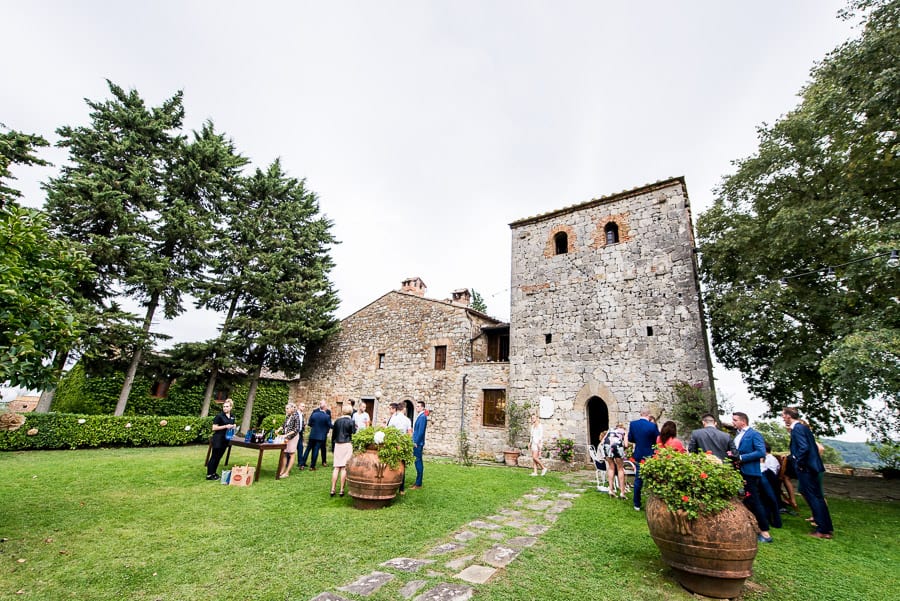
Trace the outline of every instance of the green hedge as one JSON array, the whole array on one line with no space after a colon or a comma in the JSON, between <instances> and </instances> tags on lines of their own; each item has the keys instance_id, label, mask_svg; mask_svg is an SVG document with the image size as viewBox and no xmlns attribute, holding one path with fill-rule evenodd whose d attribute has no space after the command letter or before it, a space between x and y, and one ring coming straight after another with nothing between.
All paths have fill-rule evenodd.
<instances>
[{"instance_id":1,"label":"green hedge","mask_svg":"<svg viewBox=\"0 0 900 601\"><path fill-rule=\"evenodd\" d=\"M61 380L56 390L52 410L58 412L100 415L113 413L124 381L124 374L105 376L88 376L81 364L76 364ZM183 385L177 380L172 383L165 398L151 397L150 392L153 383L148 377L136 376L125 411L127 415L170 415L193 416L199 415L206 386L201 384L190 386ZM264 416L271 414L284 414L284 405L288 402L289 388L287 382L270 380L260 380L254 405L254 425L258 424ZM234 387L231 394L234 404L234 413L240 422L249 389L249 384L243 383ZM213 415L219 411L213 406L209 411Z\"/></svg>"},{"instance_id":2,"label":"green hedge","mask_svg":"<svg viewBox=\"0 0 900 601\"><path fill-rule=\"evenodd\" d=\"M211 435L212 417L205 418L178 416L163 417L157 416L123 416L51 413L43 414L29 413L23 426L12 432L0 431L0 451L9 451L47 449L68 449L110 446L174 446L207 442ZM27 433L35 428L38 433L31 435Z\"/></svg>"}]
</instances>

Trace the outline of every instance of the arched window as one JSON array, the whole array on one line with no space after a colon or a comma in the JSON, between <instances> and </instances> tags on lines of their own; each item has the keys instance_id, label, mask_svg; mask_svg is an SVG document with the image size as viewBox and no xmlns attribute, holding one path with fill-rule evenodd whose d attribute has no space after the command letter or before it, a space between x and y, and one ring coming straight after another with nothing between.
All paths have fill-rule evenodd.
<instances>
[{"instance_id":1,"label":"arched window","mask_svg":"<svg viewBox=\"0 0 900 601\"><path fill-rule=\"evenodd\" d=\"M559 232L554 236L555 250L555 254L566 254L568 251L568 237L566 232Z\"/></svg>"},{"instance_id":2,"label":"arched window","mask_svg":"<svg viewBox=\"0 0 900 601\"><path fill-rule=\"evenodd\" d=\"M606 245L614 244L619 242L619 236L618 225L614 222L610 222L605 225L604 229L606 240Z\"/></svg>"}]
</instances>

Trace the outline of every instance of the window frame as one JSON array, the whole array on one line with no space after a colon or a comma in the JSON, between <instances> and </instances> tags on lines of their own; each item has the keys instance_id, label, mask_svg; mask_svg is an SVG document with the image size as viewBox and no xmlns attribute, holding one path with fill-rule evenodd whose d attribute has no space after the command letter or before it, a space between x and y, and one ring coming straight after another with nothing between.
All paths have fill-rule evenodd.
<instances>
[{"instance_id":1,"label":"window frame","mask_svg":"<svg viewBox=\"0 0 900 601\"><path fill-rule=\"evenodd\" d=\"M506 389L482 389L482 427L491 428L506 428L506 410L507 402ZM491 423L488 423L488 417L491 417ZM489 404L493 406L489 409ZM500 398L494 398L495 396Z\"/></svg>"}]
</instances>

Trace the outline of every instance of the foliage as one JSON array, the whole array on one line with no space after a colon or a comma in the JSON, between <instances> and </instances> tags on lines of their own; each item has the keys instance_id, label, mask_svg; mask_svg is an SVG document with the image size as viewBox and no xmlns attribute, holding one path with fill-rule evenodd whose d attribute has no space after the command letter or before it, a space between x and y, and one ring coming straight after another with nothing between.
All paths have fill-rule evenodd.
<instances>
[{"instance_id":1,"label":"foliage","mask_svg":"<svg viewBox=\"0 0 900 601\"><path fill-rule=\"evenodd\" d=\"M717 415L715 398L711 391L705 388L703 381L692 384L684 381L678 381L672 385L672 393L675 399L672 405L672 419L682 426L683 431L688 432L702 427L701 416L707 413Z\"/></svg>"},{"instance_id":2,"label":"foliage","mask_svg":"<svg viewBox=\"0 0 900 601\"><path fill-rule=\"evenodd\" d=\"M757 154L736 162L736 172L723 180L713 206L698 220L698 238L702 248L701 274L711 325L713 348L724 366L740 370L751 392L777 412L785 405L797 406L819 434L834 435L850 424L872 428L877 422L867 401L876 399L887 408L883 419L894 432L900 428L900 313L896 309L896 292L900 287L900 271L885 261L900 237L900 171L897 167L900 130L900 75L895 62L900 52L900 3L896 0L868 0L851 3L851 12L864 15L862 34L838 47L813 69L799 106L770 126L760 128ZM834 267L836 278L829 277L827 267Z\"/></svg>"},{"instance_id":3,"label":"foliage","mask_svg":"<svg viewBox=\"0 0 900 601\"><path fill-rule=\"evenodd\" d=\"M700 515L717 513L727 508L743 489L743 479L740 473L728 464L724 464L709 452L705 454L689 453L681 453L664 446L652 457L641 461L640 474L644 484L644 489L664 501L671 512L684 510L690 520Z\"/></svg>"},{"instance_id":4,"label":"foliage","mask_svg":"<svg viewBox=\"0 0 900 601\"><path fill-rule=\"evenodd\" d=\"M392 427L370 427L358 430L352 437L352 441L354 453L364 453L368 447L373 446L377 447L379 460L394 469L403 461L410 465L414 459L412 437ZM375 444L375 435L379 432L384 432L384 438L381 444Z\"/></svg>"},{"instance_id":5,"label":"foliage","mask_svg":"<svg viewBox=\"0 0 900 601\"><path fill-rule=\"evenodd\" d=\"M460 464L467 466L472 466L474 462L472 455L471 443L469 439L468 435L465 431L461 431L458 436L458 452L457 459Z\"/></svg>"},{"instance_id":6,"label":"foliage","mask_svg":"<svg viewBox=\"0 0 900 601\"><path fill-rule=\"evenodd\" d=\"M487 313L487 307L485 302L482 296L476 290L472 289L472 297L470 307L473 309L482 313Z\"/></svg>"},{"instance_id":7,"label":"foliage","mask_svg":"<svg viewBox=\"0 0 900 601\"><path fill-rule=\"evenodd\" d=\"M574 459L574 450L575 444L573 439L569 438L564 438L556 439L554 438L551 443L551 446L557 457L564 462L569 463Z\"/></svg>"},{"instance_id":8,"label":"foliage","mask_svg":"<svg viewBox=\"0 0 900 601\"><path fill-rule=\"evenodd\" d=\"M39 449L69 449L112 446L167 446L206 442L211 435L212 418L173 416L169 417L151 416L119 416L53 413L42 414L31 413L26 415L26 424L14 432L0 432L0 451L15 451Z\"/></svg>"},{"instance_id":9,"label":"foliage","mask_svg":"<svg viewBox=\"0 0 900 601\"><path fill-rule=\"evenodd\" d=\"M507 441L510 448L515 449L519 448L522 444L524 436L527 433L530 415L530 410L527 405L511 401L506 404L507 430Z\"/></svg>"},{"instance_id":10,"label":"foliage","mask_svg":"<svg viewBox=\"0 0 900 601\"><path fill-rule=\"evenodd\" d=\"M900 443L894 440L886 439L881 441L870 443L870 447L878 459L879 465L879 469L885 469L900 470Z\"/></svg>"},{"instance_id":11,"label":"foliage","mask_svg":"<svg viewBox=\"0 0 900 601\"><path fill-rule=\"evenodd\" d=\"M48 145L43 138L14 131L0 131L0 384L30 388L46 388L58 378L58 362L52 361L61 349L74 345L85 329L78 312L76 288L79 281L90 277L91 267L86 254L72 241L50 235L47 219L41 212L19 206L15 201L21 194L4 181L12 177L9 168L13 164L47 164L32 154L35 148Z\"/></svg>"},{"instance_id":12,"label":"foliage","mask_svg":"<svg viewBox=\"0 0 900 601\"><path fill-rule=\"evenodd\" d=\"M789 452L790 438L790 431L784 426L783 422L773 421L767 422L764 421L753 424L753 428L760 432L766 442L769 443L773 453L784 453ZM844 460L838 450L831 446L820 441L824 448L822 455L822 459L824 463L834 465L840 465L844 464Z\"/></svg>"},{"instance_id":13,"label":"foliage","mask_svg":"<svg viewBox=\"0 0 900 601\"><path fill-rule=\"evenodd\" d=\"M279 414L271 414L264 417L260 424L261 429L266 432L273 431L279 428L283 425L285 418L285 413Z\"/></svg>"},{"instance_id":14,"label":"foliage","mask_svg":"<svg viewBox=\"0 0 900 601\"><path fill-rule=\"evenodd\" d=\"M878 461L877 457L873 452L869 444L865 442L850 442L832 439L823 439L822 442L827 447L831 447L840 454L843 465L848 465L860 468L873 468L878 465Z\"/></svg>"}]
</instances>

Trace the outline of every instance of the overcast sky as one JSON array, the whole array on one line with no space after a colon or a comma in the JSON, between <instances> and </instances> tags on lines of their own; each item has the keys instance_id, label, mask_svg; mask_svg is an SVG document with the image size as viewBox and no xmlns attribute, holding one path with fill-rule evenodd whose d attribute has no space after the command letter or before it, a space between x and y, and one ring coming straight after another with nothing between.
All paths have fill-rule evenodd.
<instances>
[{"instance_id":1,"label":"overcast sky","mask_svg":"<svg viewBox=\"0 0 900 601\"><path fill-rule=\"evenodd\" d=\"M56 127L88 123L86 99L107 99L106 79L138 92L153 106L183 89L188 131L211 119L258 168L280 157L284 168L318 194L322 211L335 223L334 281L342 301L338 316L343 318L415 275L425 280L430 297L447 298L452 289L471 287L484 296L490 315L509 319L510 222L674 176L685 175L694 218L712 203L714 186L731 170L731 162L755 152L757 126L774 121L793 107L814 63L852 34L851 24L835 18L843 1L553 1L203 2L39 1L0 0L4 23L0 55L5 57L0 88L0 123L56 141ZM213 337L221 317L193 311L173 322L156 321L154 330L174 335L176 341ZM763 410L748 397L737 375L716 369L720 393L755 417ZM42 206L40 185L56 168L16 170L27 204ZM53 148L42 155L59 166L66 156Z\"/></svg>"}]
</instances>

